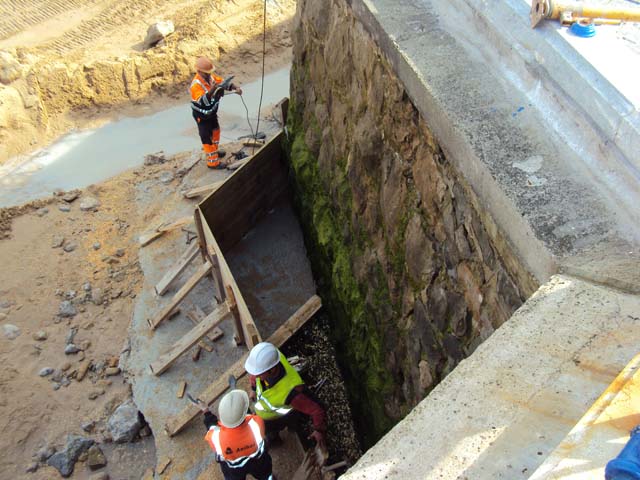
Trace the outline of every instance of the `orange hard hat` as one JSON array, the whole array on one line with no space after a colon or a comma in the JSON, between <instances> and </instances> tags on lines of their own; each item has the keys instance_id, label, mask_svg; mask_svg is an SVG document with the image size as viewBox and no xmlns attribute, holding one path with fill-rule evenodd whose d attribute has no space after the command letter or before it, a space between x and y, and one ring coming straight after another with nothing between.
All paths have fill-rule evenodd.
<instances>
[{"instance_id":1,"label":"orange hard hat","mask_svg":"<svg viewBox=\"0 0 640 480\"><path fill-rule=\"evenodd\" d=\"M195 63L195 67L197 71L200 71L206 73L211 73L214 71L214 67L212 61L208 58L203 56L198 58L197 59Z\"/></svg>"}]
</instances>

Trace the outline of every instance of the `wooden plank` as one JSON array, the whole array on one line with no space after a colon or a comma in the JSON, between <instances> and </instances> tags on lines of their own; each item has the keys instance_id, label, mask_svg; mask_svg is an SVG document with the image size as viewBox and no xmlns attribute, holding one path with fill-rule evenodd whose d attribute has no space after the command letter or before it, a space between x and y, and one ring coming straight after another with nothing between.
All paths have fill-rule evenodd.
<instances>
[{"instance_id":1,"label":"wooden plank","mask_svg":"<svg viewBox=\"0 0 640 480\"><path fill-rule=\"evenodd\" d=\"M238 169L249 161L251 157L247 158L245 158L240 160L234 161L234 162L227 165L227 170L232 170L230 171L236 170Z\"/></svg>"},{"instance_id":2,"label":"wooden plank","mask_svg":"<svg viewBox=\"0 0 640 480\"><path fill-rule=\"evenodd\" d=\"M230 311L226 305L222 305L210 314L172 346L169 350L162 355L154 362L150 364L150 368L155 375L158 376L168 369L182 354L193 346L211 330L230 315Z\"/></svg>"},{"instance_id":3,"label":"wooden plank","mask_svg":"<svg viewBox=\"0 0 640 480\"><path fill-rule=\"evenodd\" d=\"M226 297L226 292L223 287L222 274L221 276L220 265L216 253L212 245L207 246L207 253L208 259L212 266L212 276L216 290L218 295L216 299L218 303L222 303Z\"/></svg>"},{"instance_id":4,"label":"wooden plank","mask_svg":"<svg viewBox=\"0 0 640 480\"><path fill-rule=\"evenodd\" d=\"M238 310L237 304L234 293L232 287L228 285L225 289L227 297L226 301L230 311L231 311L234 320L235 334L234 339L237 346L241 345L245 343L244 334L244 329L242 320Z\"/></svg>"},{"instance_id":5,"label":"wooden plank","mask_svg":"<svg viewBox=\"0 0 640 480\"><path fill-rule=\"evenodd\" d=\"M194 198L200 196L204 194L209 194L215 192L224 182L224 180L210 184L199 187L197 187L187 191L183 194L185 198Z\"/></svg>"},{"instance_id":6,"label":"wooden plank","mask_svg":"<svg viewBox=\"0 0 640 480\"><path fill-rule=\"evenodd\" d=\"M220 249L220 248L207 223L203 221L202 223L204 236L208 249L212 248L217 257L220 268L220 272L222 279L223 285L229 285L232 289L241 319L244 331L243 332L244 339L248 348L252 348L255 344L260 342L261 338L242 294ZM250 332L245 329L246 325L253 325L255 330ZM202 215L198 207L196 215L198 216ZM252 343L255 338L257 338L257 343Z\"/></svg>"},{"instance_id":7,"label":"wooden plank","mask_svg":"<svg viewBox=\"0 0 640 480\"><path fill-rule=\"evenodd\" d=\"M181 382L178 388L177 394L177 398L183 398L186 388L187 384L185 381L181 381Z\"/></svg>"},{"instance_id":8,"label":"wooden plank","mask_svg":"<svg viewBox=\"0 0 640 480\"><path fill-rule=\"evenodd\" d=\"M200 323L206 316L202 310L198 306L194 306L191 310L187 312L187 317L195 324ZM224 332L218 327L215 327L211 332L207 334L207 338L211 341L214 342L223 336Z\"/></svg>"},{"instance_id":9,"label":"wooden plank","mask_svg":"<svg viewBox=\"0 0 640 480\"><path fill-rule=\"evenodd\" d=\"M321 299L315 294L282 325L271 335L267 341L279 347L305 324L321 307ZM209 405L213 404L228 388L228 377L231 375L238 379L245 375L244 364L249 353L247 353L214 382L201 393L197 396ZM173 436L180 432L188 423L200 414L200 410L194 405L190 403L179 413L169 418L165 426L165 429L169 436Z\"/></svg>"},{"instance_id":10,"label":"wooden plank","mask_svg":"<svg viewBox=\"0 0 640 480\"><path fill-rule=\"evenodd\" d=\"M188 224L193 221L193 216L187 216L179 219L171 223L167 224L162 224L157 227L153 231L142 234L139 239L139 242L142 248L161 236L165 233Z\"/></svg>"},{"instance_id":11,"label":"wooden plank","mask_svg":"<svg viewBox=\"0 0 640 480\"><path fill-rule=\"evenodd\" d=\"M152 330L155 330L162 321L167 318L176 307L196 285L199 281L211 271L211 264L207 262L202 265L182 287L175 294L170 303L155 316L147 321Z\"/></svg>"},{"instance_id":12,"label":"wooden plank","mask_svg":"<svg viewBox=\"0 0 640 480\"><path fill-rule=\"evenodd\" d=\"M167 290L172 281L180 275L198 253L198 244L194 241L190 247L183 253L176 263L176 264L171 267L155 287L156 294L162 296Z\"/></svg>"}]
</instances>

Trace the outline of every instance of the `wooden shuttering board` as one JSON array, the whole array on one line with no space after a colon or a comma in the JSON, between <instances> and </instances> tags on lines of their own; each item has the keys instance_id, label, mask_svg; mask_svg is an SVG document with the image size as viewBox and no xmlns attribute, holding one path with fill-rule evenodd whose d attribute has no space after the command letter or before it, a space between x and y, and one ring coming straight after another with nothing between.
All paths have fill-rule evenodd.
<instances>
[{"instance_id":1,"label":"wooden shuttering board","mask_svg":"<svg viewBox=\"0 0 640 480\"><path fill-rule=\"evenodd\" d=\"M148 319L148 322L152 330L155 330L162 321L169 317L171 313L196 285L203 277L210 273L211 269L211 265L208 261L202 265L176 293L168 305L166 306L152 318Z\"/></svg>"},{"instance_id":2,"label":"wooden shuttering board","mask_svg":"<svg viewBox=\"0 0 640 480\"><path fill-rule=\"evenodd\" d=\"M203 218L202 226L204 237L208 248L215 252L219 267L223 285L231 288L234 294L242 325L244 339L246 344L249 349L261 341L261 337L256 327L252 316L249 310L237 284L215 238L206 222ZM197 214L202 215L198 207Z\"/></svg>"},{"instance_id":3,"label":"wooden shuttering board","mask_svg":"<svg viewBox=\"0 0 640 480\"><path fill-rule=\"evenodd\" d=\"M295 333L320 309L322 304L319 296L314 295L301 307L282 325L269 337L267 341L279 347ZM231 375L238 379L245 375L244 363L249 354L247 352L243 357L231 366L226 373L197 396L209 405L213 404L228 388L228 377ZM165 428L169 435L173 436L180 432L190 421L197 417L200 412L199 408L192 404L190 404L176 415L168 419Z\"/></svg>"},{"instance_id":4,"label":"wooden shuttering board","mask_svg":"<svg viewBox=\"0 0 640 480\"><path fill-rule=\"evenodd\" d=\"M153 231L142 234L139 238L139 242L142 248L147 245L165 233L184 226L187 225L193 221L193 216L185 216L173 222L169 223L163 223L157 226Z\"/></svg>"},{"instance_id":5,"label":"wooden shuttering board","mask_svg":"<svg viewBox=\"0 0 640 480\"><path fill-rule=\"evenodd\" d=\"M198 252L198 243L194 241L178 260L167 272L155 287L156 294L162 296L168 289L170 285L185 269L197 254Z\"/></svg>"},{"instance_id":6,"label":"wooden shuttering board","mask_svg":"<svg viewBox=\"0 0 640 480\"><path fill-rule=\"evenodd\" d=\"M223 321L230 315L230 311L226 304L222 304L194 327L178 341L166 352L150 365L152 372L157 376L165 372L182 354L193 346L210 331Z\"/></svg>"},{"instance_id":7,"label":"wooden shuttering board","mask_svg":"<svg viewBox=\"0 0 640 480\"><path fill-rule=\"evenodd\" d=\"M214 183L194 188L185 192L184 195L185 198L194 198L199 196L206 195L210 194L217 190L225 181L219 181Z\"/></svg>"},{"instance_id":8,"label":"wooden shuttering board","mask_svg":"<svg viewBox=\"0 0 640 480\"><path fill-rule=\"evenodd\" d=\"M222 185L199 204L200 209L210 228L214 233L223 253L240 240L273 206L278 198L288 191L288 185L286 168L281 160L282 150L281 145L283 132L281 132L259 150L255 154L250 160L228 177Z\"/></svg>"}]
</instances>

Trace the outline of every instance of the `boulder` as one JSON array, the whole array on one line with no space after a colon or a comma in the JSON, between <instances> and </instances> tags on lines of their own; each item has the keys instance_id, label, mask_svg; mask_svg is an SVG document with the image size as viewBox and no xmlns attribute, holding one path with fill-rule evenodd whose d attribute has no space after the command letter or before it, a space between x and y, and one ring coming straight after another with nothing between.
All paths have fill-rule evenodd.
<instances>
[{"instance_id":1,"label":"boulder","mask_svg":"<svg viewBox=\"0 0 640 480\"><path fill-rule=\"evenodd\" d=\"M169 35L174 33L175 29L174 24L170 21L163 21L150 25L148 29L147 34L143 43L145 48L149 48L155 46L159 42Z\"/></svg>"},{"instance_id":2,"label":"boulder","mask_svg":"<svg viewBox=\"0 0 640 480\"><path fill-rule=\"evenodd\" d=\"M81 454L85 452L94 444L94 440L75 435L67 435L67 443L64 450L53 455L48 459L47 464L57 469L64 478L69 477L73 472L75 464Z\"/></svg>"},{"instance_id":3,"label":"boulder","mask_svg":"<svg viewBox=\"0 0 640 480\"><path fill-rule=\"evenodd\" d=\"M133 401L129 399L118 407L109 419L107 425L114 442L119 443L131 442L139 432L142 426L140 420L138 410Z\"/></svg>"}]
</instances>

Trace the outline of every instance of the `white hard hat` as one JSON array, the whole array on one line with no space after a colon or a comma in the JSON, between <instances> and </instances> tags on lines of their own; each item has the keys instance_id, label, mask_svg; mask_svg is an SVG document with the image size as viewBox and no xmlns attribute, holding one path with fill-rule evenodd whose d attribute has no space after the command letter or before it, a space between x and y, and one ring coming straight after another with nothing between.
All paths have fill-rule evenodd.
<instances>
[{"instance_id":1,"label":"white hard hat","mask_svg":"<svg viewBox=\"0 0 640 480\"><path fill-rule=\"evenodd\" d=\"M252 375L260 375L278 364L280 360L279 353L275 346L267 342L261 342L253 347L245 363L245 370Z\"/></svg>"},{"instance_id":2,"label":"white hard hat","mask_svg":"<svg viewBox=\"0 0 640 480\"><path fill-rule=\"evenodd\" d=\"M249 398L246 392L242 390L237 389L229 392L221 399L218 410L220 421L224 427L235 428L243 422L247 413L249 406Z\"/></svg>"}]
</instances>

